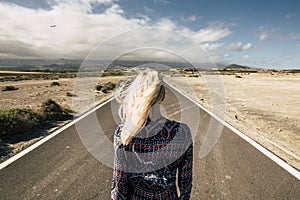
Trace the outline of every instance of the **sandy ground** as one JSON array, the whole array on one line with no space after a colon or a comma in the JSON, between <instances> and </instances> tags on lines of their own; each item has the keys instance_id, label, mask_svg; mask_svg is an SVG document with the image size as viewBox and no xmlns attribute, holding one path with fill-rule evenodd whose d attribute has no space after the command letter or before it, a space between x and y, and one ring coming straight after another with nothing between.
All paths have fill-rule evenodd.
<instances>
[{"instance_id":1,"label":"sandy ground","mask_svg":"<svg viewBox=\"0 0 300 200\"><path fill-rule=\"evenodd\" d=\"M240 74L240 79L233 75L217 75L219 76L208 75L196 78L192 77L170 77L166 79L173 85L196 100L205 107L218 115L223 117L227 122L276 154L294 167L300 170L300 74L277 74L273 75L266 73L258 73L254 74ZM53 80L31 80L16 82L1 82L0 87L12 85L20 89L13 91L9 91L1 92L0 109L7 108L29 108L38 109L42 101L51 98L62 106L71 108L79 114L96 104L109 98L112 94L106 94L95 91L95 84L99 82L99 78L83 78L76 82L75 79L60 79L55 81L60 83L60 86L50 86ZM10 145L15 149L22 149L33 142L28 141ZM101 77L100 81L103 83L110 81L117 82L120 77ZM77 95L74 97L67 97L66 92Z\"/></svg>"},{"instance_id":2,"label":"sandy ground","mask_svg":"<svg viewBox=\"0 0 300 200\"><path fill-rule=\"evenodd\" d=\"M95 91L95 86L98 84L102 84L109 82L117 83L120 77L103 77L99 78L92 77L90 78L72 79L46 80L27 80L15 82L0 82L0 88L7 86L13 86L19 89L18 90L10 91L0 91L1 95L0 102L0 109L17 108L28 108L36 110L40 109L42 102L50 98L63 107L71 109L75 111L74 115L77 116L88 110L92 107L108 99L113 95L113 90L106 94L100 91ZM55 130L59 127L69 122L69 121L62 121L57 123L53 126L49 126L48 130L40 130L41 133L29 133L24 136L16 136L16 137L3 140L0 139L0 150L9 149L9 154L1 155L0 161L3 161L41 139ZM58 82L61 86L51 86L51 82ZM67 96L67 91L71 94L76 96ZM85 100L89 98L89 101Z\"/></svg>"},{"instance_id":3,"label":"sandy ground","mask_svg":"<svg viewBox=\"0 0 300 200\"><path fill-rule=\"evenodd\" d=\"M205 75L198 78L188 77L183 77L180 82L178 78L168 78L173 85L196 100L210 111L214 110L217 115L222 117L227 122L277 155L294 167L300 170L300 74L282 74L272 75L268 73L257 73L255 74L238 74L239 78L234 75L221 75L215 76ZM220 87L218 89L213 87L209 89L208 85ZM191 87L195 91L191 93Z\"/></svg>"},{"instance_id":4,"label":"sandy ground","mask_svg":"<svg viewBox=\"0 0 300 200\"><path fill-rule=\"evenodd\" d=\"M56 102L60 105L74 110L79 112L78 115L82 109L77 108L79 99L84 98L81 90L85 90L88 95L93 97L94 104L96 104L110 97L112 93L105 94L102 92L94 90L97 83L103 84L110 81L113 82L118 82L119 77L101 77L101 79L92 77L93 78L86 78L78 83L78 80L74 79L44 80L27 80L15 82L0 82L0 88L7 86L13 86L19 89L18 90L12 91L1 91L0 109L11 108L26 108L39 109L42 102L50 98ZM51 86L51 82L58 82L61 86ZM85 89L74 89L75 85L78 85L82 83L81 87ZM71 93L77 95L73 97L65 95L67 92Z\"/></svg>"}]
</instances>

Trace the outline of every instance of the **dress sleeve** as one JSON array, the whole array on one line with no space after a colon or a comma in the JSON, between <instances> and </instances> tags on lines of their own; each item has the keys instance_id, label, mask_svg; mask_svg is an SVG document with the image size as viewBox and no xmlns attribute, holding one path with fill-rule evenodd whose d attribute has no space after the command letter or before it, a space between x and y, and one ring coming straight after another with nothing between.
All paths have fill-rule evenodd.
<instances>
[{"instance_id":1,"label":"dress sleeve","mask_svg":"<svg viewBox=\"0 0 300 200\"><path fill-rule=\"evenodd\" d=\"M111 199L114 200L123 200L127 199L128 195L128 173L123 169L126 169L126 161L123 148L120 148L120 138L118 134L119 128L120 127L118 127L115 132L114 139L114 147L115 151L114 160L114 166L112 182L111 193Z\"/></svg>"},{"instance_id":2,"label":"dress sleeve","mask_svg":"<svg viewBox=\"0 0 300 200\"><path fill-rule=\"evenodd\" d=\"M188 148L183 155L180 161L178 171L178 183L180 191L180 200L186 200L190 199L190 196L192 188L192 177L193 157L193 143L191 138L191 142Z\"/></svg>"}]
</instances>

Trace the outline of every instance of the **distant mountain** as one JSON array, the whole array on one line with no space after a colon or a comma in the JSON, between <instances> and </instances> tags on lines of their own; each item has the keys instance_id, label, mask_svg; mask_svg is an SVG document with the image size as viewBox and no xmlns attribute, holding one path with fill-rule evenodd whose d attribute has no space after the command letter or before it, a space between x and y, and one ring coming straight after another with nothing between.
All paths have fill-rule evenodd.
<instances>
[{"instance_id":1,"label":"distant mountain","mask_svg":"<svg viewBox=\"0 0 300 200\"><path fill-rule=\"evenodd\" d=\"M222 69L227 70L248 70L253 68L250 67L236 64L231 64Z\"/></svg>"},{"instance_id":2,"label":"distant mountain","mask_svg":"<svg viewBox=\"0 0 300 200\"><path fill-rule=\"evenodd\" d=\"M77 71L79 68L81 64L82 60L62 59L10 59L0 59L0 69L4 70L25 71Z\"/></svg>"},{"instance_id":3,"label":"distant mountain","mask_svg":"<svg viewBox=\"0 0 300 200\"><path fill-rule=\"evenodd\" d=\"M74 65L81 65L82 61L83 60L79 60L67 59L62 58L57 60L52 64L63 65L69 64Z\"/></svg>"},{"instance_id":4,"label":"distant mountain","mask_svg":"<svg viewBox=\"0 0 300 200\"><path fill-rule=\"evenodd\" d=\"M54 63L56 61L52 59L0 59L0 67L1 69L5 68L9 70L9 69L14 68L18 68L22 66L26 67L31 66L39 67L40 66L45 65L49 65Z\"/></svg>"},{"instance_id":5,"label":"distant mountain","mask_svg":"<svg viewBox=\"0 0 300 200\"><path fill-rule=\"evenodd\" d=\"M216 69L221 69L227 66L226 64L222 63L214 63L216 64L208 63L194 63L182 62L162 61L157 61L137 60L117 60L110 64L109 68L118 68L123 66L124 67L134 67L142 65L149 66L147 65L151 65L152 68L156 68L160 69L164 66L161 65L165 65L166 68L175 68L188 69L186 68L192 69L205 70Z\"/></svg>"},{"instance_id":6,"label":"distant mountain","mask_svg":"<svg viewBox=\"0 0 300 200\"><path fill-rule=\"evenodd\" d=\"M0 59L0 70L28 71L78 71L79 69L82 71L97 71L106 67L110 63L107 61L87 60L73 59L69 59L61 58L59 59L4 59ZM177 68L188 69L209 70L221 69L226 70L255 70L255 68L249 68L251 67L236 64L232 64L228 65L223 63L214 63L216 64L208 63L193 63L197 66L193 66L191 63L185 62L159 61L152 61L130 60L119 60L116 60L109 65L108 68L113 69L113 68L134 67L141 65L145 65L145 67L150 67L160 69ZM83 64L85 66L80 66Z\"/></svg>"},{"instance_id":7,"label":"distant mountain","mask_svg":"<svg viewBox=\"0 0 300 200\"><path fill-rule=\"evenodd\" d=\"M110 64L109 68L114 68L122 66L127 67L134 67L142 65L149 66L150 66L153 68L159 68L163 67L163 65L171 67L180 68L192 67L192 65L187 63L180 62L164 61L156 61L138 60L116 60Z\"/></svg>"}]
</instances>

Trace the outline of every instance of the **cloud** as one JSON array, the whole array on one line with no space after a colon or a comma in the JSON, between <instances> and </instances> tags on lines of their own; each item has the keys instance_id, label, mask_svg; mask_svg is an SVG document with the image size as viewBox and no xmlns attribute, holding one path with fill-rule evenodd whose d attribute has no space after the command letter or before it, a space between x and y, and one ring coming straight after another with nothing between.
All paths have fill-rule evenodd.
<instances>
[{"instance_id":1,"label":"cloud","mask_svg":"<svg viewBox=\"0 0 300 200\"><path fill-rule=\"evenodd\" d=\"M153 13L154 11L154 10L146 6L144 6L144 10L148 13Z\"/></svg>"},{"instance_id":2,"label":"cloud","mask_svg":"<svg viewBox=\"0 0 300 200\"><path fill-rule=\"evenodd\" d=\"M269 35L269 31L263 26L260 26L259 28L259 32L260 32L258 37L259 39L259 41L266 41L264 40L268 39Z\"/></svg>"},{"instance_id":3,"label":"cloud","mask_svg":"<svg viewBox=\"0 0 300 200\"><path fill-rule=\"evenodd\" d=\"M252 45L251 43L242 44L242 42L238 42L236 43L232 43L226 47L226 50L231 51L239 51L248 50L254 47Z\"/></svg>"},{"instance_id":4,"label":"cloud","mask_svg":"<svg viewBox=\"0 0 300 200\"><path fill-rule=\"evenodd\" d=\"M264 33L261 33L259 36L259 40L262 41L266 40L268 38L268 34Z\"/></svg>"},{"instance_id":5,"label":"cloud","mask_svg":"<svg viewBox=\"0 0 300 200\"><path fill-rule=\"evenodd\" d=\"M279 33L280 27L270 27L260 26L259 28L258 35L257 33L259 41L264 41L268 39L283 40L287 38Z\"/></svg>"},{"instance_id":6,"label":"cloud","mask_svg":"<svg viewBox=\"0 0 300 200\"><path fill-rule=\"evenodd\" d=\"M48 4L54 9L58 8L57 7L70 10L81 11L89 13L93 12L92 11L92 4L104 4L108 5L113 4L114 0L47 0Z\"/></svg>"},{"instance_id":7,"label":"cloud","mask_svg":"<svg viewBox=\"0 0 300 200\"><path fill-rule=\"evenodd\" d=\"M51 10L36 10L22 7L10 4L0 4L0 17L3 21L0 25L0 48L4 50L3 42L8 41L16 47L20 44L21 49L15 49L15 54L12 50L10 53L14 53L16 57L25 56L25 54L21 54L20 51L37 52L37 54L32 53L29 57L34 56L41 57L45 56L52 57L83 57L94 45L119 33L139 27L146 23L144 19L136 19L132 20L124 18L122 14L123 10L119 5L113 4L102 13L97 15L89 14L90 8L85 4L71 3L63 0L62 3L54 3ZM49 27L55 23L56 27ZM39 52L45 52L43 54Z\"/></svg>"},{"instance_id":8,"label":"cloud","mask_svg":"<svg viewBox=\"0 0 300 200\"><path fill-rule=\"evenodd\" d=\"M288 13L285 15L285 19L289 20L296 16L294 13Z\"/></svg>"},{"instance_id":9,"label":"cloud","mask_svg":"<svg viewBox=\"0 0 300 200\"><path fill-rule=\"evenodd\" d=\"M218 43L210 43L212 44L208 43L205 43L201 45L201 47L208 51L211 51L216 50L223 46L224 44L225 43L220 43L216 42Z\"/></svg>"},{"instance_id":10,"label":"cloud","mask_svg":"<svg viewBox=\"0 0 300 200\"><path fill-rule=\"evenodd\" d=\"M289 36L288 37L293 40L295 40L300 39L300 32L298 33L289 33Z\"/></svg>"},{"instance_id":11,"label":"cloud","mask_svg":"<svg viewBox=\"0 0 300 200\"><path fill-rule=\"evenodd\" d=\"M216 23L212 23L207 26L196 31L184 26L179 25L175 22L167 18L163 18L153 21L146 16L142 17L126 17L123 8L112 0L87 0L67 1L49 0L50 9L37 9L27 8L12 4L0 3L0 58L35 58L83 58L98 44L124 32L149 27L155 27L175 31L192 39L199 44L203 44L208 50L215 50L224 44L218 41L224 38L231 34L229 27L220 22ZM164 36L156 35L149 35L143 40L155 41L160 42L164 37L166 41L173 36L172 34ZM92 13L94 4L105 4L105 10L101 13ZM109 52L113 52L113 50L119 48L120 44L115 44ZM144 37L140 35L134 38L134 43L139 44L139 37ZM132 41L120 41L124 45L130 45ZM52 28L51 25L57 25Z\"/></svg>"},{"instance_id":12,"label":"cloud","mask_svg":"<svg viewBox=\"0 0 300 200\"><path fill-rule=\"evenodd\" d=\"M171 20L167 18L162 18L158 20L154 25L156 27L162 28L165 29L174 30L178 30L179 28L176 23Z\"/></svg>"},{"instance_id":13,"label":"cloud","mask_svg":"<svg viewBox=\"0 0 300 200\"><path fill-rule=\"evenodd\" d=\"M192 37L195 41L200 42L212 42L217 41L228 36L232 33L229 28L224 25L223 23L218 22L210 24L208 27L207 27L196 32Z\"/></svg>"},{"instance_id":14,"label":"cloud","mask_svg":"<svg viewBox=\"0 0 300 200\"><path fill-rule=\"evenodd\" d=\"M186 17L182 16L180 19L182 22L187 23L193 22L199 19L203 19L203 16L189 15L191 16Z\"/></svg>"},{"instance_id":15,"label":"cloud","mask_svg":"<svg viewBox=\"0 0 300 200\"><path fill-rule=\"evenodd\" d=\"M156 23L156 27L160 27L170 29L177 31L186 36L189 37L198 43L213 42L219 41L219 40L227 37L232 33L229 28L229 26L227 26L223 23L221 22L217 22L209 23L207 27L199 29L198 31L194 31L184 26L180 26L173 21L167 18L162 18Z\"/></svg>"},{"instance_id":16,"label":"cloud","mask_svg":"<svg viewBox=\"0 0 300 200\"><path fill-rule=\"evenodd\" d=\"M240 57L243 59L249 59L251 57L248 55L244 55Z\"/></svg>"},{"instance_id":17,"label":"cloud","mask_svg":"<svg viewBox=\"0 0 300 200\"><path fill-rule=\"evenodd\" d=\"M152 1L156 4L169 4L172 3L168 0L154 0Z\"/></svg>"},{"instance_id":18,"label":"cloud","mask_svg":"<svg viewBox=\"0 0 300 200\"><path fill-rule=\"evenodd\" d=\"M0 39L0 45L1 43L0 50L0 55L8 55L12 56L14 55L20 57L40 57L41 53L38 48L33 48L34 46L30 44L20 41L10 40L6 40Z\"/></svg>"},{"instance_id":19,"label":"cloud","mask_svg":"<svg viewBox=\"0 0 300 200\"><path fill-rule=\"evenodd\" d=\"M300 43L298 44L295 45L296 48L300 48Z\"/></svg>"},{"instance_id":20,"label":"cloud","mask_svg":"<svg viewBox=\"0 0 300 200\"><path fill-rule=\"evenodd\" d=\"M210 54L211 59L215 62L220 64L221 63L228 63L230 56L229 54L215 53L214 54Z\"/></svg>"}]
</instances>

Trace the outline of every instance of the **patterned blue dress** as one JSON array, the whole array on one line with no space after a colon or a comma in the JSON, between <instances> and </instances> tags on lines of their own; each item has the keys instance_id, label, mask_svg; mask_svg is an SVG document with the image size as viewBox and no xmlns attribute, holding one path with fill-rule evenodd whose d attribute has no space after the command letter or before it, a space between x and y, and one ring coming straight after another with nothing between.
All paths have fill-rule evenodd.
<instances>
[{"instance_id":1,"label":"patterned blue dress","mask_svg":"<svg viewBox=\"0 0 300 200\"><path fill-rule=\"evenodd\" d=\"M146 124L132 140L127 146L120 143L120 135L122 128L120 124L116 129L114 135L114 146L115 150L114 167L112 182L111 199L162 200L167 200L190 199L192 187L192 175L193 153L193 142L190 130L186 124L180 123L166 119L164 119L164 123L158 123L162 120L153 121L147 119ZM179 195L177 192L177 186L179 189Z\"/></svg>"}]
</instances>

